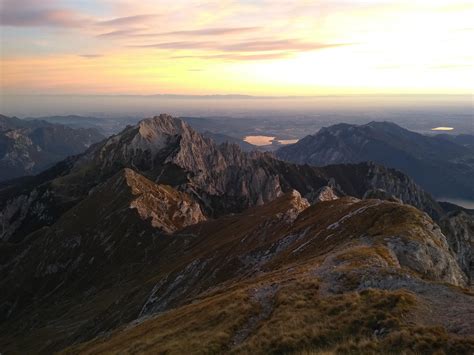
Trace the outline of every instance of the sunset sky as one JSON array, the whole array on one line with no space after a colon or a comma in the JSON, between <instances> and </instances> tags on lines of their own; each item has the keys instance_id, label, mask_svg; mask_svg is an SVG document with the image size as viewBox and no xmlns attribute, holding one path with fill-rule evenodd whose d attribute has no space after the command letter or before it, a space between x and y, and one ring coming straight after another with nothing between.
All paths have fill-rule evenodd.
<instances>
[{"instance_id":1,"label":"sunset sky","mask_svg":"<svg viewBox=\"0 0 474 355\"><path fill-rule=\"evenodd\" d=\"M134 1L130 0L75 1L55 0L0 0L1 67L0 72L2 94L240 94L261 95L309 95L387 93L468 94L472 92L474 80L472 39L473 31L474 6L472 1L442 0L379 0L319 0L314 1L294 0L213 0L203 1L181 0Z\"/></svg>"}]
</instances>

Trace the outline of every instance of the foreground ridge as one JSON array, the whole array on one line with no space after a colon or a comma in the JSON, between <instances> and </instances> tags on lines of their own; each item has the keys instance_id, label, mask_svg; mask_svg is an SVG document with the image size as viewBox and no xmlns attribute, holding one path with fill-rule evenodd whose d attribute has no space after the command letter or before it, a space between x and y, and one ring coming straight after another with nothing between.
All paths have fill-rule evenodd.
<instances>
[{"instance_id":1,"label":"foreground ridge","mask_svg":"<svg viewBox=\"0 0 474 355\"><path fill-rule=\"evenodd\" d=\"M439 351L467 353L474 348L474 322L462 316L473 312L473 294L451 285L463 285L465 281L444 237L430 218L413 208L396 203L377 200L361 201L349 198L319 203L301 210L293 221L285 219L282 207L293 208L295 200L286 195L266 205L254 208L242 214L190 227L179 236L173 254L190 238L194 240L190 258L172 272L156 278L146 301L140 310L139 319L105 337L68 349L64 353L89 353L139 350L146 353L158 351L189 352L227 351L261 353L300 349L377 352L409 349L420 352ZM432 313L425 315L427 305Z\"/></svg>"}]
</instances>

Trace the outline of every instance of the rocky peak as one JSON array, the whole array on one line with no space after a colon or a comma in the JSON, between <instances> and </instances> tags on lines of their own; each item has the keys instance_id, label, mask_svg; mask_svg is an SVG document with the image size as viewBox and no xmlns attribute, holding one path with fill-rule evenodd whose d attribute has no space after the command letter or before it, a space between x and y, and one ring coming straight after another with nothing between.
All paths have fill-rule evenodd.
<instances>
[{"instance_id":1,"label":"rocky peak","mask_svg":"<svg viewBox=\"0 0 474 355\"><path fill-rule=\"evenodd\" d=\"M267 215L271 215L274 211L274 215L280 220L286 223L291 224L298 216L302 212L308 208L310 204L306 198L302 197L298 191L294 189L290 191L282 194L277 198L270 202L258 207L260 212L262 212Z\"/></svg>"},{"instance_id":2,"label":"rocky peak","mask_svg":"<svg viewBox=\"0 0 474 355\"><path fill-rule=\"evenodd\" d=\"M169 135L173 135L182 133L186 129L191 128L184 122L167 114L160 114L160 115L145 119L139 122L140 134L144 135L151 133L151 134L164 133Z\"/></svg>"},{"instance_id":3,"label":"rocky peak","mask_svg":"<svg viewBox=\"0 0 474 355\"><path fill-rule=\"evenodd\" d=\"M138 133L134 139L134 145L143 149L148 149L155 153L166 146L169 137L181 135L185 131L191 129L187 124L180 120L176 119L169 115L162 114L151 118L145 119L139 122L138 127Z\"/></svg>"},{"instance_id":4,"label":"rocky peak","mask_svg":"<svg viewBox=\"0 0 474 355\"><path fill-rule=\"evenodd\" d=\"M106 183L106 189L113 185L118 194L125 186L125 193L131 193L131 197L128 203L130 209L135 209L143 220L150 220L152 226L160 229L167 233L171 233L190 225L203 221L206 219L198 203L192 200L187 194L178 191L169 186L156 184L131 169L125 169L120 172L110 181Z\"/></svg>"},{"instance_id":5,"label":"rocky peak","mask_svg":"<svg viewBox=\"0 0 474 355\"><path fill-rule=\"evenodd\" d=\"M164 114L143 120L137 125L128 127L120 133L90 148L85 154L73 159L57 172L52 170L41 179L42 190L27 186L21 196L17 196L13 190L2 195L0 221L6 234L4 239L16 233L19 240L38 227L51 224L62 213L84 199L94 187L100 185L125 168L129 168L157 185L169 185L176 191L185 193L198 203L207 216L217 217L229 213L238 213L250 207L270 202L282 195L295 189L312 202L312 196L324 199L335 197L326 189L316 193L321 187L330 186L336 196L352 195L361 199L367 190L376 188L383 189L392 195L427 212L436 219L439 215L437 205L431 198L403 174L371 164L330 166L319 168L304 165L300 166L280 161L269 155L256 152L244 153L234 144L217 144L195 131L187 124L176 118ZM49 211L58 211L53 214ZM24 233L18 234L23 229Z\"/></svg>"},{"instance_id":6,"label":"rocky peak","mask_svg":"<svg viewBox=\"0 0 474 355\"><path fill-rule=\"evenodd\" d=\"M300 213L310 206L310 204L307 199L302 197L300 193L296 190L292 190L291 192L287 193L287 194L289 198L291 209L293 210L298 214Z\"/></svg>"},{"instance_id":7,"label":"rocky peak","mask_svg":"<svg viewBox=\"0 0 474 355\"><path fill-rule=\"evenodd\" d=\"M312 193L305 197L313 204L318 202L335 200L339 198L337 194L335 192L332 187L328 186L323 186L323 187L313 193Z\"/></svg>"}]
</instances>

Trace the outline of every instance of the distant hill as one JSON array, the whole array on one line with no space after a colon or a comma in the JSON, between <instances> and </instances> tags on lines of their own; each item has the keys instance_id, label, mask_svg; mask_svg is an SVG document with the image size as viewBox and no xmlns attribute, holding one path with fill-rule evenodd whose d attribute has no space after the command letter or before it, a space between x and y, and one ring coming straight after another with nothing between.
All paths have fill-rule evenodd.
<instances>
[{"instance_id":1,"label":"distant hill","mask_svg":"<svg viewBox=\"0 0 474 355\"><path fill-rule=\"evenodd\" d=\"M471 144L472 136L447 137L443 135L437 136L427 136L407 130L393 123L385 122L372 122L364 125L340 124L321 129L317 134L307 136L295 144L280 148L276 153L278 157L284 160L300 164L304 163L316 166L340 163L353 163L367 161L372 161L389 167L398 169L409 175L420 185L437 197L448 197L468 199L474 199L474 150Z\"/></svg>"},{"instance_id":2,"label":"distant hill","mask_svg":"<svg viewBox=\"0 0 474 355\"><path fill-rule=\"evenodd\" d=\"M124 128L128 124L136 122L131 118L109 118L85 116L73 115L67 115L65 116L45 116L30 118L32 117L25 118L26 121L40 121L68 126L74 128L96 128L102 135L108 136L117 133Z\"/></svg>"},{"instance_id":3,"label":"distant hill","mask_svg":"<svg viewBox=\"0 0 474 355\"><path fill-rule=\"evenodd\" d=\"M0 181L6 180L26 175L34 175L50 167L68 156L77 154L85 151L88 147L104 138L104 137L98 130L91 128L73 128L62 125L49 123L41 120L33 120L29 121L0 115Z\"/></svg>"},{"instance_id":4,"label":"distant hill","mask_svg":"<svg viewBox=\"0 0 474 355\"><path fill-rule=\"evenodd\" d=\"M442 139L444 139L469 148L474 149L474 135L466 134L455 135L445 134L440 134L435 136L435 138Z\"/></svg>"}]
</instances>

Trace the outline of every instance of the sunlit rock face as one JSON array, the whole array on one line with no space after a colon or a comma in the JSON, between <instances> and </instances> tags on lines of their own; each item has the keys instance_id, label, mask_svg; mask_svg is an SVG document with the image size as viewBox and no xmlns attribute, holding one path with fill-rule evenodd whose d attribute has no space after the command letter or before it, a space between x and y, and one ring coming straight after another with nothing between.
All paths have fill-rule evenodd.
<instances>
[{"instance_id":1,"label":"sunlit rock face","mask_svg":"<svg viewBox=\"0 0 474 355\"><path fill-rule=\"evenodd\" d=\"M325 201L329 201L334 200L340 198L337 194L334 190L334 189L329 186L324 186L318 190L313 193L311 193L305 197L313 204L319 202Z\"/></svg>"}]
</instances>

